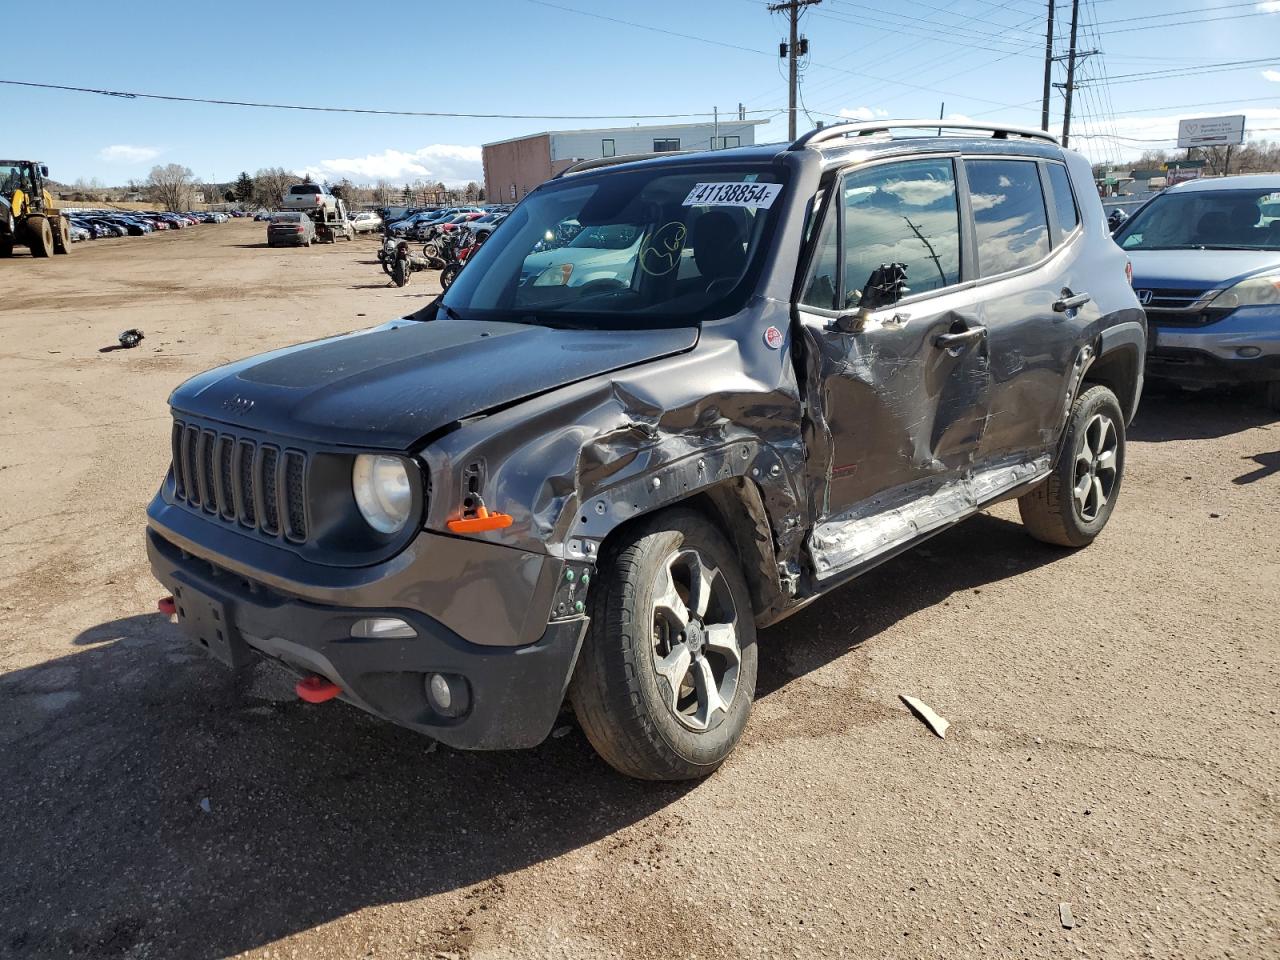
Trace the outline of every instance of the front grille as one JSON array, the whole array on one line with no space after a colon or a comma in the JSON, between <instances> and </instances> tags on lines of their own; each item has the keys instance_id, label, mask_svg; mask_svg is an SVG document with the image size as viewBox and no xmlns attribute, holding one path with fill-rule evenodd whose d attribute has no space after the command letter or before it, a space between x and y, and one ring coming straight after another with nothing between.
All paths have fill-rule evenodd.
<instances>
[{"instance_id":1,"label":"front grille","mask_svg":"<svg viewBox=\"0 0 1280 960\"><path fill-rule=\"evenodd\" d=\"M307 456L303 452L258 442L254 439L175 420L171 436L175 499L192 509L255 530L268 537L282 537L293 542L305 542L308 535L306 501Z\"/></svg>"},{"instance_id":2,"label":"front grille","mask_svg":"<svg viewBox=\"0 0 1280 960\"><path fill-rule=\"evenodd\" d=\"M1137 292L1141 300L1144 294L1149 293L1151 298L1143 304L1147 310L1156 311L1181 311L1190 309L1208 292L1208 288L1195 289L1149 288L1139 288Z\"/></svg>"}]
</instances>

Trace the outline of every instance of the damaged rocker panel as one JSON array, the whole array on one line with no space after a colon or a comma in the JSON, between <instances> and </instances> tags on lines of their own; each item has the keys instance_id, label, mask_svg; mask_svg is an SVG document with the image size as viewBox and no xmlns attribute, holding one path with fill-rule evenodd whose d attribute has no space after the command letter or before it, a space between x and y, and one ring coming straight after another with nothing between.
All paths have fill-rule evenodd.
<instances>
[{"instance_id":1,"label":"damaged rocker panel","mask_svg":"<svg viewBox=\"0 0 1280 960\"><path fill-rule=\"evenodd\" d=\"M1046 454L1032 460L1017 460L971 473L961 478L940 483L934 480L911 483L859 504L844 513L819 523L809 541L809 550L817 580L823 581L899 549L930 533L943 529L973 514L983 506L1044 478L1051 470L1051 458Z\"/></svg>"}]
</instances>

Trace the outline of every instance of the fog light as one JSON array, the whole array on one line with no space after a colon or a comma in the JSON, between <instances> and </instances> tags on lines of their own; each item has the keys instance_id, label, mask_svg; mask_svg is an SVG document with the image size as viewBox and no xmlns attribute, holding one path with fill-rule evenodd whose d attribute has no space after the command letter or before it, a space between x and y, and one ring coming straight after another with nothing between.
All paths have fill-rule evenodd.
<instances>
[{"instance_id":1,"label":"fog light","mask_svg":"<svg viewBox=\"0 0 1280 960\"><path fill-rule=\"evenodd\" d=\"M407 639L417 637L416 630L400 618L380 617L361 619L353 624L350 631L351 637L359 639Z\"/></svg>"},{"instance_id":2,"label":"fog light","mask_svg":"<svg viewBox=\"0 0 1280 960\"><path fill-rule=\"evenodd\" d=\"M468 687L465 678L456 675L433 673L427 675L425 684L429 704L434 711L446 717L456 717L462 715L467 709L469 701Z\"/></svg>"},{"instance_id":3,"label":"fog light","mask_svg":"<svg viewBox=\"0 0 1280 960\"><path fill-rule=\"evenodd\" d=\"M1237 348L1236 353L1238 357L1249 359L1259 356L1261 352L1261 348L1254 346L1246 346Z\"/></svg>"}]
</instances>

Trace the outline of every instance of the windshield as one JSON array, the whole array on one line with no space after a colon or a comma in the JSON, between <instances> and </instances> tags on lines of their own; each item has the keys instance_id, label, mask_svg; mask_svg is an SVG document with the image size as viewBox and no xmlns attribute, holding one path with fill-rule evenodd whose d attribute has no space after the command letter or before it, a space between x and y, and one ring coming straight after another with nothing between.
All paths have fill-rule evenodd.
<instances>
[{"instance_id":1,"label":"windshield","mask_svg":"<svg viewBox=\"0 0 1280 960\"><path fill-rule=\"evenodd\" d=\"M301 214L291 213L273 215L271 223L297 223L301 222L303 218Z\"/></svg>"},{"instance_id":2,"label":"windshield","mask_svg":"<svg viewBox=\"0 0 1280 960\"><path fill-rule=\"evenodd\" d=\"M301 184L290 187L290 194L318 194L322 191L318 185L310 184Z\"/></svg>"},{"instance_id":3,"label":"windshield","mask_svg":"<svg viewBox=\"0 0 1280 960\"><path fill-rule=\"evenodd\" d=\"M773 231L783 185L777 170L763 166L708 167L664 165L604 172L588 179L564 178L537 189L504 220L504 227L482 246L443 297L443 304L460 317L603 328L691 325L733 312L745 301Z\"/></svg>"},{"instance_id":4,"label":"windshield","mask_svg":"<svg viewBox=\"0 0 1280 960\"><path fill-rule=\"evenodd\" d=\"M1134 215L1116 235L1116 241L1126 250L1210 249L1247 249L1280 250L1280 189L1254 189L1250 190L1212 190L1164 194L1156 198Z\"/></svg>"}]
</instances>

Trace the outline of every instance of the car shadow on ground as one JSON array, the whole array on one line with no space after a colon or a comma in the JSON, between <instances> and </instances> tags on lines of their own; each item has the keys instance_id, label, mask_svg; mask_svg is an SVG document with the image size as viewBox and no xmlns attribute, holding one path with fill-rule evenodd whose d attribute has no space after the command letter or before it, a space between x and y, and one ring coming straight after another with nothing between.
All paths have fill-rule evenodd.
<instances>
[{"instance_id":1,"label":"car shadow on ground","mask_svg":"<svg viewBox=\"0 0 1280 960\"><path fill-rule=\"evenodd\" d=\"M466 888L465 908L433 933L435 950L465 949L470 930L466 914L502 897L501 876L601 839L647 817L678 817L675 806L694 785L640 783L611 773L576 730L524 752L476 754L452 751L339 703L310 707L294 698L289 681L268 664L237 678L192 649L165 616L142 613L93 627L77 636L78 653L0 677L0 831L6 862L0 885L0 951L25 956L175 956L209 959L238 953L372 906ZM1035 543L1014 523L985 514L888 563L760 635L762 697L854 648L902 618L944 599L1052 562L1066 552Z\"/></svg>"},{"instance_id":2,"label":"car shadow on ground","mask_svg":"<svg viewBox=\"0 0 1280 960\"><path fill-rule=\"evenodd\" d=\"M1148 384L1141 399L1137 415L1127 431L1127 439L1139 442L1152 441L1215 439L1276 422L1279 416L1264 406L1257 391L1246 387L1208 389L1197 391L1185 391L1157 384Z\"/></svg>"}]
</instances>

